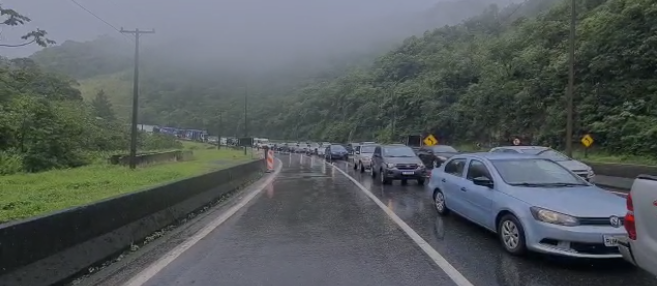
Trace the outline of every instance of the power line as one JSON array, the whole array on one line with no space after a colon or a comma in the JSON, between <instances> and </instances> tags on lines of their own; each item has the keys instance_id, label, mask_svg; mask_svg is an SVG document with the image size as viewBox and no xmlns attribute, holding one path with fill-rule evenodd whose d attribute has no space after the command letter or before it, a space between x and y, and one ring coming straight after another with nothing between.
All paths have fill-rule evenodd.
<instances>
[{"instance_id":1,"label":"power line","mask_svg":"<svg viewBox=\"0 0 657 286\"><path fill-rule=\"evenodd\" d=\"M121 32L121 29L118 28L91 11L75 0L69 0L84 11L86 12L98 20L102 22L113 29L118 32L122 35L127 39L131 39Z\"/></svg>"}]
</instances>

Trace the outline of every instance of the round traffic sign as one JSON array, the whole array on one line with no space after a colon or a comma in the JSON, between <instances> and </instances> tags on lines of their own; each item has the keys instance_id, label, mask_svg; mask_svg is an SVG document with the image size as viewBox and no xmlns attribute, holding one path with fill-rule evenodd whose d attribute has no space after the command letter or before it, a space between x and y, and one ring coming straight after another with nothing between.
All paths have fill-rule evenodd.
<instances>
[{"instance_id":1,"label":"round traffic sign","mask_svg":"<svg viewBox=\"0 0 657 286\"><path fill-rule=\"evenodd\" d=\"M517 145L516 146L520 145L521 141L517 138L516 137L513 141L513 145Z\"/></svg>"}]
</instances>

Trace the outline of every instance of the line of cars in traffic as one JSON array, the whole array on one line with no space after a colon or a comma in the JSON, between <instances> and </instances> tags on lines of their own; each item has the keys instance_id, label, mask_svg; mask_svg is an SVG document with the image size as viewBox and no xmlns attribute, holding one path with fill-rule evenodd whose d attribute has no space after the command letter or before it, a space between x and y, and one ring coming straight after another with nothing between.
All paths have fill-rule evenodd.
<instances>
[{"instance_id":1,"label":"line of cars in traffic","mask_svg":"<svg viewBox=\"0 0 657 286\"><path fill-rule=\"evenodd\" d=\"M513 255L522 255L530 251L553 255L577 258L602 259L613 259L622 258L657 276L657 177L642 175L636 178L627 198L623 198L600 188L589 181L596 175L589 167L547 147L531 146L495 147L489 152L484 152L452 155L432 170L427 188L431 194L437 214L444 216L452 212L496 234L504 250Z\"/></svg>"},{"instance_id":2,"label":"line of cars in traffic","mask_svg":"<svg viewBox=\"0 0 657 286\"><path fill-rule=\"evenodd\" d=\"M437 213L442 216L454 213L489 230L497 235L504 250L513 255L522 255L530 251L567 257L600 259L623 258L657 275L657 177L641 176L636 179L629 196L625 199L602 189L590 182L596 176L591 167L548 147L538 146L508 146L492 148L489 152L463 153L450 146L440 145L412 148L403 144L378 144L374 142L363 142L344 145L327 143L295 147L292 152L323 156L326 161L345 160L350 162L354 170L361 173L369 171L372 178L384 185L399 179L403 184L412 179L422 186L428 180L427 186ZM636 203L636 196L642 197L640 203Z\"/></svg>"}]
</instances>

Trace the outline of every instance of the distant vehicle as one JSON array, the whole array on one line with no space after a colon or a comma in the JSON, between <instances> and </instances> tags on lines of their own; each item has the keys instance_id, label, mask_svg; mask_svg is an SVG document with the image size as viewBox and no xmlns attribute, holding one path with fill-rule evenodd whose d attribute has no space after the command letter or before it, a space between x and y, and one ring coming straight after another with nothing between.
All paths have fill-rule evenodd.
<instances>
[{"instance_id":1,"label":"distant vehicle","mask_svg":"<svg viewBox=\"0 0 657 286\"><path fill-rule=\"evenodd\" d=\"M354 170L360 170L361 173L364 173L366 169L371 169L371 163L373 154L375 149L377 145L358 145L355 150L352 161L354 165Z\"/></svg>"},{"instance_id":2,"label":"distant vehicle","mask_svg":"<svg viewBox=\"0 0 657 286\"><path fill-rule=\"evenodd\" d=\"M625 234L622 224L622 216L625 211L623 198L603 190L571 172L563 166L550 159L523 154L497 153L474 153L456 155L449 159L440 167L433 169L428 187L432 191L435 208L440 215L445 215L452 211L469 220L497 234L505 250L512 255L523 255L527 250L544 253L579 258L618 258L622 257L618 249L617 239Z\"/></svg>"},{"instance_id":3,"label":"distant vehicle","mask_svg":"<svg viewBox=\"0 0 657 286\"><path fill-rule=\"evenodd\" d=\"M306 151L306 154L309 155L316 155L318 154L319 144L317 143L311 143Z\"/></svg>"},{"instance_id":4,"label":"distant vehicle","mask_svg":"<svg viewBox=\"0 0 657 286\"><path fill-rule=\"evenodd\" d=\"M354 154L355 151L358 146L362 144L358 143L357 143L351 142L353 143L348 143L346 147L346 149L351 153L349 154Z\"/></svg>"},{"instance_id":5,"label":"distant vehicle","mask_svg":"<svg viewBox=\"0 0 657 286\"><path fill-rule=\"evenodd\" d=\"M426 174L426 169L424 165L411 148L402 144L395 144L391 145L382 145L376 146L372 156L371 167L371 175L373 179L379 176L381 184L390 184L394 180L401 180L403 184L409 180L416 180L419 185L424 185Z\"/></svg>"},{"instance_id":6,"label":"distant vehicle","mask_svg":"<svg viewBox=\"0 0 657 286\"><path fill-rule=\"evenodd\" d=\"M499 153L521 153L534 155L551 159L570 170L579 176L590 182L595 177L595 173L591 167L584 163L569 157L562 153L548 147L538 146L505 146L503 147L496 147L491 149L490 152Z\"/></svg>"},{"instance_id":7,"label":"distant vehicle","mask_svg":"<svg viewBox=\"0 0 657 286\"><path fill-rule=\"evenodd\" d=\"M344 146L336 144L333 144L328 146L325 150L325 160L331 162L335 160L348 160L349 157L347 149Z\"/></svg>"},{"instance_id":8,"label":"distant vehicle","mask_svg":"<svg viewBox=\"0 0 657 286\"><path fill-rule=\"evenodd\" d=\"M635 265L645 270L653 275L657 275L657 224L655 223L657 218L657 176L639 175L634 181L630 193L626 199L626 206L627 210L624 220L624 225L627 235L618 240L619 245L619 249L625 259Z\"/></svg>"},{"instance_id":9,"label":"distant vehicle","mask_svg":"<svg viewBox=\"0 0 657 286\"><path fill-rule=\"evenodd\" d=\"M423 146L419 148L417 154L427 168L432 168L441 166L446 160L459 153L456 149L450 146L446 145L436 145L432 146Z\"/></svg>"}]
</instances>

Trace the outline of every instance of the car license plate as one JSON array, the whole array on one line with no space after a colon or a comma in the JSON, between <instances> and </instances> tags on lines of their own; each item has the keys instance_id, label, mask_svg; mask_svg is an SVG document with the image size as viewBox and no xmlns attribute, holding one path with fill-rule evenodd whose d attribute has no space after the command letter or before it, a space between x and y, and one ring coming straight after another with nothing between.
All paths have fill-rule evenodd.
<instances>
[{"instance_id":1,"label":"car license plate","mask_svg":"<svg viewBox=\"0 0 657 286\"><path fill-rule=\"evenodd\" d=\"M403 175L414 175L414 172L402 172Z\"/></svg>"},{"instance_id":2,"label":"car license plate","mask_svg":"<svg viewBox=\"0 0 657 286\"><path fill-rule=\"evenodd\" d=\"M617 247L618 245L618 238L621 236L607 235L603 235L604 245L608 247Z\"/></svg>"}]
</instances>

